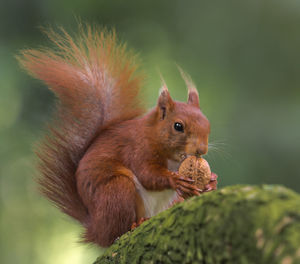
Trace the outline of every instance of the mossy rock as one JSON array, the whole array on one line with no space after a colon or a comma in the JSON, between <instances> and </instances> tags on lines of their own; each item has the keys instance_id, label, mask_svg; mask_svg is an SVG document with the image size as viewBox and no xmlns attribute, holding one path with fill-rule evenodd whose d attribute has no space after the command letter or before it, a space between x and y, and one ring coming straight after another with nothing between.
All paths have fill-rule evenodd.
<instances>
[{"instance_id":1,"label":"mossy rock","mask_svg":"<svg viewBox=\"0 0 300 264\"><path fill-rule=\"evenodd\" d=\"M288 264L300 263L300 195L282 186L262 185L264 186L233 186L192 198L165 211L145 222L134 231L126 233L100 256L94 264L100 264L116 263L120 264L143 263L160 263L173 264L202 263L209 264L228 263L241 264L245 263Z\"/></svg>"}]
</instances>

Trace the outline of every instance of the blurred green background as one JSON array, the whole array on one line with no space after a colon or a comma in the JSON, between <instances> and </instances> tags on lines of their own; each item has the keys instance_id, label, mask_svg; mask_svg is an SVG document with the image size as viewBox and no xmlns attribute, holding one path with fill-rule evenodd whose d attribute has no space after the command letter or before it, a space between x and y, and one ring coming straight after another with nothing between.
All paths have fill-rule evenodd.
<instances>
[{"instance_id":1,"label":"blurred green background","mask_svg":"<svg viewBox=\"0 0 300 264\"><path fill-rule=\"evenodd\" d=\"M138 52L143 62L143 68L148 75L145 85L148 107L153 106L157 98L160 82L157 68L162 73L174 98L178 100L186 100L186 91L175 65L179 64L189 73L198 87L202 109L211 122L212 129L211 140L213 146L207 157L213 169L219 176L219 187L235 184L256 184L267 183L282 184L300 192L300 50L300 1L292 0L205 1L201 0L185 1L179 0L153 1L29 0L0 0L0 263L32 264L61 263L90 263L102 252L98 248L82 245L76 242L81 229L76 223L62 214L38 194L33 178L36 174L34 163L33 144L42 134L45 123L50 117L54 107L54 97L41 82L32 79L20 69L14 57L20 49L50 44L48 40L40 31L39 26L62 25L69 31L76 30L76 17L89 22L116 28L119 37Z\"/></svg>"}]
</instances>

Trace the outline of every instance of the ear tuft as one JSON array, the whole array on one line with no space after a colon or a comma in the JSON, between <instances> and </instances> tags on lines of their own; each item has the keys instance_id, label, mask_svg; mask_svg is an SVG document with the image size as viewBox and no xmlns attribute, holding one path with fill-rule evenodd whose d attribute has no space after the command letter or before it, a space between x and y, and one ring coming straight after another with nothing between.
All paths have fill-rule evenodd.
<instances>
[{"instance_id":1,"label":"ear tuft","mask_svg":"<svg viewBox=\"0 0 300 264\"><path fill-rule=\"evenodd\" d=\"M186 84L188 91L188 99L187 103L194 106L199 108L199 95L197 89L190 76L182 70L182 69L178 64L177 67L182 77Z\"/></svg>"}]
</instances>

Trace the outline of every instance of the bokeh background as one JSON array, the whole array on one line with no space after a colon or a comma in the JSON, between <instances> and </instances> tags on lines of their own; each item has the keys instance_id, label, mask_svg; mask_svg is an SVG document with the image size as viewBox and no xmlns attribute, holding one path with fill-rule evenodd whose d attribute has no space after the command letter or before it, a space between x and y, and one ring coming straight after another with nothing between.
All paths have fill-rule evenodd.
<instances>
[{"instance_id":1,"label":"bokeh background","mask_svg":"<svg viewBox=\"0 0 300 264\"><path fill-rule=\"evenodd\" d=\"M32 79L19 68L14 56L23 48L50 44L38 27L62 25L69 31L76 31L76 19L115 28L120 38L139 53L147 76L145 84L145 95L149 108L155 104L160 84L158 69L163 75L174 98L178 100L186 100L186 90L174 63L181 65L191 76L198 87L202 109L211 122L212 130L211 139L212 147L207 157L213 169L219 176L219 187L235 184L282 184L299 192L300 188L300 36L300 1L294 0L237 0L185 1L179 0L153 1L55 0L0 0L0 263L30 264L67 263L91 263L101 252L99 248L82 245L76 242L81 230L79 225L59 212L38 194L34 179L35 174L33 144L41 137L45 124L53 112L54 97L41 82Z\"/></svg>"}]
</instances>

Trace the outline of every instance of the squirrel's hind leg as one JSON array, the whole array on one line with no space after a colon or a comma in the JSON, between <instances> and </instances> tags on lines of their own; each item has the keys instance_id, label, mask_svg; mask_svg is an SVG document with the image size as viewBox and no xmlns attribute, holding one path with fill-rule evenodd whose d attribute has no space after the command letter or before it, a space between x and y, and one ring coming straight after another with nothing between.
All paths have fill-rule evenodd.
<instances>
[{"instance_id":1,"label":"squirrel's hind leg","mask_svg":"<svg viewBox=\"0 0 300 264\"><path fill-rule=\"evenodd\" d=\"M110 179L105 183L101 183L97 188L94 195L95 206L91 214L90 221L87 226L86 240L92 242L96 243L103 247L109 246L119 237L131 229L131 225L139 219L142 209L138 193L136 191L135 185L132 179L127 175L123 175L118 173L118 175L110 177ZM131 171L124 168L124 170Z\"/></svg>"}]
</instances>

